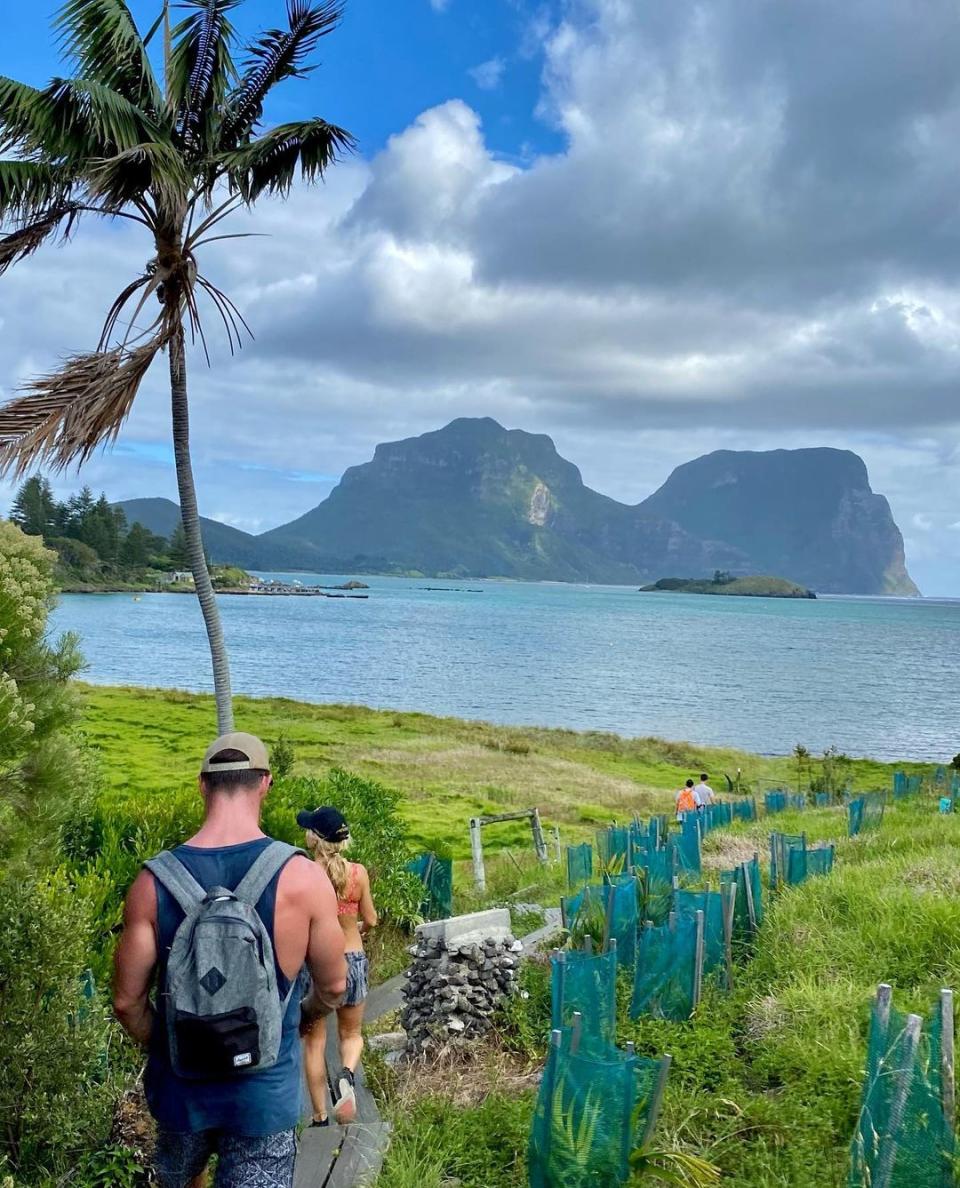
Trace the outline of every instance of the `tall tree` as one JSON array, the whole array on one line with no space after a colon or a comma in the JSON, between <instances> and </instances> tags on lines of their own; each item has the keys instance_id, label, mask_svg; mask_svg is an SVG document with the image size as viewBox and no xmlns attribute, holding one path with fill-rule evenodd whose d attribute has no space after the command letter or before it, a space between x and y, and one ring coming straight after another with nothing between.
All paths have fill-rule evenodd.
<instances>
[{"instance_id":1,"label":"tall tree","mask_svg":"<svg viewBox=\"0 0 960 1188\"><path fill-rule=\"evenodd\" d=\"M263 193L287 196L297 176L314 183L353 141L349 133L319 117L263 128L263 102L276 83L306 74L306 64L320 39L334 29L342 16L342 0L287 0L287 28L266 31L247 48L242 70L235 67L236 40L229 14L242 0L180 0L187 16L169 32L169 1L145 37L138 31L125 0L65 0L57 23L73 71L41 89L0 77L0 151L12 154L0 163L0 221L13 228L0 238L0 272L36 251L47 240L68 235L88 215L125 219L145 228L153 254L142 274L123 287L108 313L96 352L71 357L57 373L42 377L0 411L0 473L22 474L40 462L58 469L87 459L99 444L116 439L146 372L161 350L168 352L173 440L181 511L193 574L211 651L220 730L233 726L229 671L219 614L205 560L190 453L186 342L205 343L199 304L202 297L211 301L233 349L246 326L234 303L199 270L198 249L224 235L217 226L242 205L252 206ZM164 76L158 77L148 55L148 44L164 24ZM138 328L148 302L159 302L159 311L146 330Z\"/></svg>"},{"instance_id":2,"label":"tall tree","mask_svg":"<svg viewBox=\"0 0 960 1188\"><path fill-rule=\"evenodd\" d=\"M11 509L10 518L25 534L37 536L49 536L54 534L57 506L49 482L40 476L33 476L25 481L18 490Z\"/></svg>"}]
</instances>

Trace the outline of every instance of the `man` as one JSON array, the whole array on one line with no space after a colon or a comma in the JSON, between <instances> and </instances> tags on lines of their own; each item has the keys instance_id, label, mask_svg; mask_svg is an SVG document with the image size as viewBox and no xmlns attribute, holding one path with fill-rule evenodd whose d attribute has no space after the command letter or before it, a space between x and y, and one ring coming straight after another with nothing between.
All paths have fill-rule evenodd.
<instances>
[{"instance_id":1,"label":"man","mask_svg":"<svg viewBox=\"0 0 960 1188\"><path fill-rule=\"evenodd\" d=\"M305 964L312 979L312 992L302 1008L308 1022L333 1010L346 989L346 962L335 894L326 873L308 858L266 836L260 828L261 806L272 784L266 747L253 735L233 732L218 739L206 751L198 781L206 811L201 829L187 843L151 861L132 884L125 906L123 931L116 954L114 1009L127 1034L149 1051L144 1088L158 1128L156 1163L161 1188L184 1188L199 1181L212 1154L218 1154L217 1188L259 1185L284 1188L292 1185L301 1095L300 974ZM231 1012L215 1013L250 987L250 970L262 975L254 1001L263 1014L244 1004ZM179 1009L184 992L217 1005L193 1014ZM205 944L220 944L229 959L211 965L201 955ZM205 918L204 930L180 926L189 915ZM253 1026L254 1040L236 1035ZM204 896L211 888L226 889L224 895ZM259 943L242 944L259 934ZM263 1000L263 984L272 992ZM156 982L155 1004L149 997Z\"/></svg>"},{"instance_id":2,"label":"man","mask_svg":"<svg viewBox=\"0 0 960 1188\"><path fill-rule=\"evenodd\" d=\"M714 793L708 782L708 773L701 773L700 777L700 781L696 788L695 792L698 808L703 808L714 803L715 799Z\"/></svg>"}]
</instances>

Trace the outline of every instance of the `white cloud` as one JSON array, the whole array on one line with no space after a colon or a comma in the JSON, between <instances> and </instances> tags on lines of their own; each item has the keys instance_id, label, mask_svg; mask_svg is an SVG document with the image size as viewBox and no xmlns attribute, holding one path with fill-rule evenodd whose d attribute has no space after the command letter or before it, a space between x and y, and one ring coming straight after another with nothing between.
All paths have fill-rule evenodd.
<instances>
[{"instance_id":1,"label":"white cloud","mask_svg":"<svg viewBox=\"0 0 960 1188\"><path fill-rule=\"evenodd\" d=\"M482 90L495 90L500 86L506 67L504 58L496 56L468 70L468 74L472 77L477 86Z\"/></svg>"},{"instance_id":2,"label":"white cloud","mask_svg":"<svg viewBox=\"0 0 960 1188\"><path fill-rule=\"evenodd\" d=\"M547 55L541 110L564 133L566 149L517 168L492 153L477 113L456 99L424 112L374 159L337 167L325 187L238 219L238 230L266 230L271 238L212 248L203 268L238 300L258 336L235 361L218 345L213 373L192 361L193 436L203 506L228 512L234 523L271 525L301 512L328 493L331 476L368 457L377 442L434 428L457 415L493 415L506 424L550 433L592 485L616 497L639 500L661 483L674 465L709 449L830 444L860 451L908 534L908 558L925 591L960 590L957 508L960 504L960 287L957 283L954 214L960 163L952 149L960 124L960 80L951 66L960 50L960 19L951 0L929 0L922 23L894 0L815 1L788 9L758 1L570 0L563 21L537 25ZM91 346L113 295L150 255L134 230L81 228L75 242L13 268L0 285L0 389L7 392L69 351ZM174 493L167 464L117 453L92 462L86 476L118 496ZM168 409L162 366L152 374L122 440L155 450L169 440Z\"/></svg>"}]
</instances>

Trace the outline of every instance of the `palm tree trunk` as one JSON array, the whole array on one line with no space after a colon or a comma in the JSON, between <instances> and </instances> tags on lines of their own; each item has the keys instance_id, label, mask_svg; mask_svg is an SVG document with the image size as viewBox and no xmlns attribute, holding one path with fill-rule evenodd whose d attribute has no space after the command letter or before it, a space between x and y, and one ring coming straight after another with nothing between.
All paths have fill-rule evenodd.
<instances>
[{"instance_id":1,"label":"palm tree trunk","mask_svg":"<svg viewBox=\"0 0 960 1188\"><path fill-rule=\"evenodd\" d=\"M219 610L207 566L202 539L189 447L189 415L184 338L182 332L174 336L169 347L169 359L172 405L172 429L181 518L186 539L190 566L207 633L212 663L219 735L233 730L233 714L229 662L224 642Z\"/></svg>"}]
</instances>

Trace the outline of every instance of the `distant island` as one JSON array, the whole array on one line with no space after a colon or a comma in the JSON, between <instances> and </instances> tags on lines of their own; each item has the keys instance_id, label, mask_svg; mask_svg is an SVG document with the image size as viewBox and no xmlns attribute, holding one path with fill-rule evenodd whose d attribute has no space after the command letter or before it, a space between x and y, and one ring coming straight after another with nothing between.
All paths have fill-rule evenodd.
<instances>
[{"instance_id":1,"label":"distant island","mask_svg":"<svg viewBox=\"0 0 960 1188\"><path fill-rule=\"evenodd\" d=\"M663 578L652 584L642 587L640 592L665 592L693 594L808 599L815 599L817 595L813 591L786 579L760 575L736 577L728 573L717 571L712 579Z\"/></svg>"},{"instance_id":2,"label":"distant island","mask_svg":"<svg viewBox=\"0 0 960 1188\"><path fill-rule=\"evenodd\" d=\"M456 420L440 430L378 446L371 461L349 468L327 499L295 520L255 536L214 520L203 519L204 543L212 560L256 571L444 577L463 585L483 577L630 585L635 588L672 572L707 578L717 569L736 575L789 574L799 583L824 593L917 595L905 566L902 538L885 499L871 490L865 465L854 453L830 448L767 451L717 451L678 467L659 490L635 506L621 503L586 486L577 467L559 455L550 437L505 428L489 418ZM120 505L128 523L138 522L151 532L169 539L179 525L179 507L166 499L129 500Z\"/></svg>"}]
</instances>

